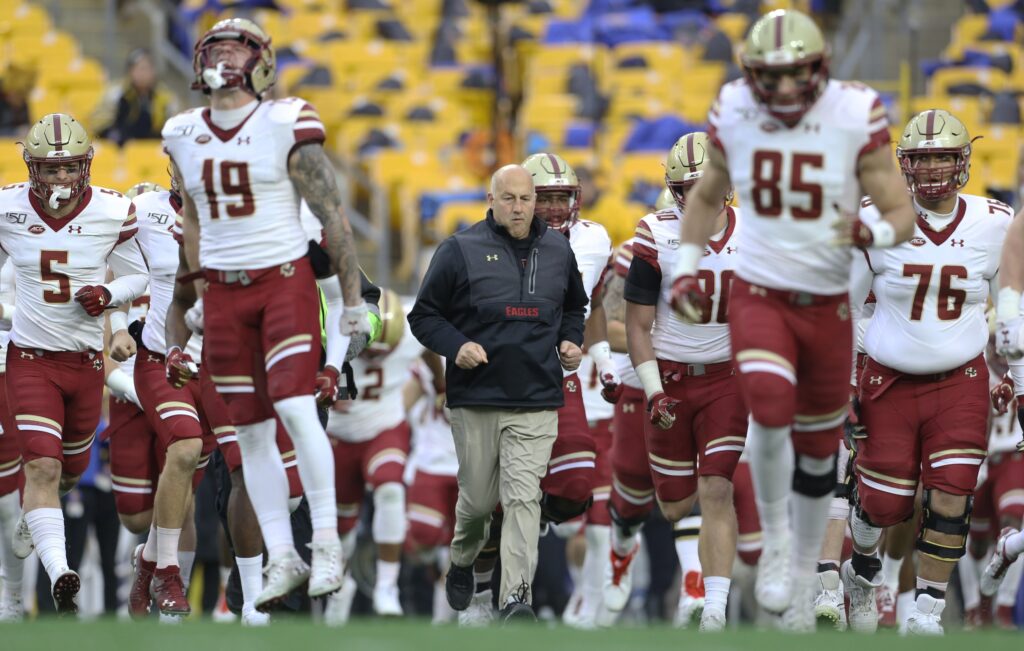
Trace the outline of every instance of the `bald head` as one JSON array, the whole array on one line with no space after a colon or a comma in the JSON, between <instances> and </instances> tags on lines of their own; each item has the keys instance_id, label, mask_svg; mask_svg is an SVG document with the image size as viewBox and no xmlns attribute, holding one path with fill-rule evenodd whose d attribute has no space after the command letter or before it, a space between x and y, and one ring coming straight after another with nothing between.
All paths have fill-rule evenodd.
<instances>
[{"instance_id":1,"label":"bald head","mask_svg":"<svg viewBox=\"0 0 1024 651\"><path fill-rule=\"evenodd\" d=\"M528 236L533 218L536 198L532 176L526 169L519 165L507 165L498 169L492 176L488 198L495 221L506 229L513 238L522 239Z\"/></svg>"}]
</instances>

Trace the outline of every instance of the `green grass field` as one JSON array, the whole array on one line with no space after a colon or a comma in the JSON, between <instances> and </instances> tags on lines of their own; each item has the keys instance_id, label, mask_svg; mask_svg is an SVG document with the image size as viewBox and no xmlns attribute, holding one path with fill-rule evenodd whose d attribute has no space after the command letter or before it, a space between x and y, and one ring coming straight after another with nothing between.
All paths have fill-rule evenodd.
<instances>
[{"instance_id":1,"label":"green grass field","mask_svg":"<svg viewBox=\"0 0 1024 651\"><path fill-rule=\"evenodd\" d=\"M1024 639L1020 634L993 632L956 633L940 639L902 638L890 631L868 637L846 633L824 632L809 636L794 636L751 629L710 636L658 626L643 628L620 628L590 632L540 626L463 631L454 627L433 627L424 621L356 620L343 629L333 629L298 621L281 621L266 629L244 629L236 625L215 624L207 621L191 622L176 627L105 620L87 623L48 620L0 627L0 651L19 651L27 649L81 651L312 651L322 649L334 651L387 651L435 649L443 651L488 651L502 649L521 651L629 651L633 650L714 651L883 651L987 651L997 649L1021 649Z\"/></svg>"}]
</instances>

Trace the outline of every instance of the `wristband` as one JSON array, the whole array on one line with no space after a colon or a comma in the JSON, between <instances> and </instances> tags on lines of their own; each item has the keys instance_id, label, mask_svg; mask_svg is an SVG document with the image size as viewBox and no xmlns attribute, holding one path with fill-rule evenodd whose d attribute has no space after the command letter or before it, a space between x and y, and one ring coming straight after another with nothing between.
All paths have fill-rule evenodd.
<instances>
[{"instance_id":1,"label":"wristband","mask_svg":"<svg viewBox=\"0 0 1024 651\"><path fill-rule=\"evenodd\" d=\"M600 341L588 347L588 354L593 361L598 371L603 372L607 368L613 364L611 354L611 349L608 341Z\"/></svg>"},{"instance_id":2,"label":"wristband","mask_svg":"<svg viewBox=\"0 0 1024 651\"><path fill-rule=\"evenodd\" d=\"M1012 287L1004 287L999 290L997 298L997 318L999 321L1006 322L1016 318L1020 313L1021 292L1016 290Z\"/></svg>"},{"instance_id":3,"label":"wristband","mask_svg":"<svg viewBox=\"0 0 1024 651\"><path fill-rule=\"evenodd\" d=\"M128 328L128 316L126 313L119 310L114 311L109 313L109 318L111 333L115 333Z\"/></svg>"},{"instance_id":4,"label":"wristband","mask_svg":"<svg viewBox=\"0 0 1024 651\"><path fill-rule=\"evenodd\" d=\"M664 392L660 376L660 371L656 360L651 360L640 364L635 367L635 372L640 380L648 399L652 398L655 394Z\"/></svg>"},{"instance_id":5,"label":"wristband","mask_svg":"<svg viewBox=\"0 0 1024 651\"><path fill-rule=\"evenodd\" d=\"M677 278L685 275L695 275L698 269L700 261L704 255L704 248L693 243L689 242L681 242L676 252L677 257L673 272L673 278Z\"/></svg>"},{"instance_id":6,"label":"wristband","mask_svg":"<svg viewBox=\"0 0 1024 651\"><path fill-rule=\"evenodd\" d=\"M180 346L175 345L168 348L167 349L165 354L165 358L169 358L174 351L176 350L180 352L182 350Z\"/></svg>"},{"instance_id":7,"label":"wristband","mask_svg":"<svg viewBox=\"0 0 1024 651\"><path fill-rule=\"evenodd\" d=\"M866 224L872 235L872 248L889 248L895 245L895 230L892 224L885 218Z\"/></svg>"}]
</instances>

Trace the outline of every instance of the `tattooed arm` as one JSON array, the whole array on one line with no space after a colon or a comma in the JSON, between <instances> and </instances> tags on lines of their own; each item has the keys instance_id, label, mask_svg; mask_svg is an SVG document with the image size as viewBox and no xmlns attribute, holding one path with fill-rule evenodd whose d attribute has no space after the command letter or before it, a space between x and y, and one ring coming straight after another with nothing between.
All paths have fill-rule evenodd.
<instances>
[{"instance_id":1,"label":"tattooed arm","mask_svg":"<svg viewBox=\"0 0 1024 651\"><path fill-rule=\"evenodd\" d=\"M360 274L354 238L350 223L345 215L337 185L333 166L327 157L321 144L310 142L297 147L288 160L289 174L298 192L307 202L312 212L322 222L326 244L326 250L340 281L345 305L349 307L357 306L362 303Z\"/></svg>"},{"instance_id":2,"label":"tattooed arm","mask_svg":"<svg viewBox=\"0 0 1024 651\"><path fill-rule=\"evenodd\" d=\"M608 340L614 352L627 353L627 347L625 329L625 300L623 296L625 283L624 278L614 273L609 273L603 298L603 304L606 314Z\"/></svg>"}]
</instances>

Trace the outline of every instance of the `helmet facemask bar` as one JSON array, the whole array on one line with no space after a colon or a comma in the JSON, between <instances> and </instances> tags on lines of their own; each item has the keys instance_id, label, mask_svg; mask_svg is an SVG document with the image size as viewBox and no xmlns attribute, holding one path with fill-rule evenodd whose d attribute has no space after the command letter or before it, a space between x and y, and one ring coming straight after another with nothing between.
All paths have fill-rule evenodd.
<instances>
[{"instance_id":1,"label":"helmet facemask bar","mask_svg":"<svg viewBox=\"0 0 1024 651\"><path fill-rule=\"evenodd\" d=\"M91 164L94 152L91 145L86 153L76 156L53 156L45 158L33 157L25 150L23 156L29 171L30 185L31 192L53 210L57 210L81 195L89 185L90 179ZM77 163L79 170L78 178L70 183L56 183L43 180L42 166L55 164L64 165L69 163ZM62 152L52 152L57 155Z\"/></svg>"},{"instance_id":2,"label":"helmet facemask bar","mask_svg":"<svg viewBox=\"0 0 1024 651\"><path fill-rule=\"evenodd\" d=\"M193 61L195 78L191 86L192 90L201 90L206 95L216 88L245 88L260 98L266 88L261 91L256 90L252 77L259 64L268 59L273 66L273 54L270 48L270 39L265 41L249 31L232 26L208 31L195 47ZM250 50L250 55L241 69L229 68L221 64L214 65L212 61L212 50L221 41L236 41Z\"/></svg>"},{"instance_id":3,"label":"helmet facemask bar","mask_svg":"<svg viewBox=\"0 0 1024 651\"><path fill-rule=\"evenodd\" d=\"M915 196L927 201L939 201L953 196L966 185L969 179L970 155L971 146L952 148L931 147L910 149L897 149L897 156L908 187ZM953 155L956 162L948 165L928 167L915 167L915 158L926 155L942 155L944 154Z\"/></svg>"},{"instance_id":4,"label":"helmet facemask bar","mask_svg":"<svg viewBox=\"0 0 1024 651\"><path fill-rule=\"evenodd\" d=\"M807 113L823 92L828 80L828 69L826 57L822 54L791 63L773 65L750 61L743 61L743 73L752 91L770 115L790 127L794 126ZM783 94L776 89L766 86L761 76L764 71L773 72L787 70L795 70L803 67L810 71L806 81L797 81L797 88L793 93Z\"/></svg>"},{"instance_id":5,"label":"helmet facemask bar","mask_svg":"<svg viewBox=\"0 0 1024 651\"><path fill-rule=\"evenodd\" d=\"M579 219L581 190L580 185L552 185L550 186L538 186L534 188L538 199L535 209L535 215L545 221L550 228L565 232ZM546 194L555 194L568 195L568 206L555 206L548 204L542 209L538 198Z\"/></svg>"},{"instance_id":6,"label":"helmet facemask bar","mask_svg":"<svg viewBox=\"0 0 1024 651\"><path fill-rule=\"evenodd\" d=\"M672 180L666 173L665 183L680 210L684 210L686 201L685 195L696 183L699 178L703 175L703 171L699 171L686 174L684 179L680 181Z\"/></svg>"}]
</instances>

